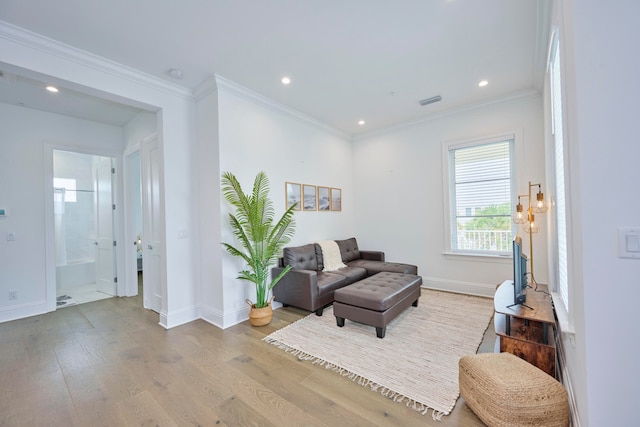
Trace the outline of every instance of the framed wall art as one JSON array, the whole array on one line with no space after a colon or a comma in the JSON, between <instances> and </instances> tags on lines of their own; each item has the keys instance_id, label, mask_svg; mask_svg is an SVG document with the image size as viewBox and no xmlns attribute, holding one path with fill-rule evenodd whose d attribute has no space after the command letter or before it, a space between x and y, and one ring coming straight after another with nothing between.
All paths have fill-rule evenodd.
<instances>
[{"instance_id":1,"label":"framed wall art","mask_svg":"<svg viewBox=\"0 0 640 427\"><path fill-rule=\"evenodd\" d=\"M339 188L330 188L331 211L341 211L342 207L342 202L341 189Z\"/></svg>"},{"instance_id":2,"label":"framed wall art","mask_svg":"<svg viewBox=\"0 0 640 427\"><path fill-rule=\"evenodd\" d=\"M316 185L311 185L303 184L303 211L317 211L317 204Z\"/></svg>"},{"instance_id":3,"label":"framed wall art","mask_svg":"<svg viewBox=\"0 0 640 427\"><path fill-rule=\"evenodd\" d=\"M330 191L330 187L326 187L318 186L318 211L331 211Z\"/></svg>"},{"instance_id":4,"label":"framed wall art","mask_svg":"<svg viewBox=\"0 0 640 427\"><path fill-rule=\"evenodd\" d=\"M301 210L301 194L302 196L301 189L301 184L289 182L285 182L286 202L286 209L288 209L292 206L297 203L295 210Z\"/></svg>"}]
</instances>

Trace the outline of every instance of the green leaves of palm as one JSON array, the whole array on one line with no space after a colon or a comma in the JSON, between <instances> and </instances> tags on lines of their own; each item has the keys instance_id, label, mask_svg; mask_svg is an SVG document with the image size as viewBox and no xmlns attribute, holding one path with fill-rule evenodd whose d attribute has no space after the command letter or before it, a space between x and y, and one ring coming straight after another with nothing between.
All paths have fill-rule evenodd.
<instances>
[{"instance_id":1,"label":"green leaves of palm","mask_svg":"<svg viewBox=\"0 0 640 427\"><path fill-rule=\"evenodd\" d=\"M290 268L285 268L282 273L269 282L269 267L276 262L281 250L292 238L295 226L294 217L295 206L289 207L278 221L274 223L275 214L272 203L269 197L269 182L265 172L259 172L255 179L252 191L249 195L244 193L236 177L230 171L222 174L222 192L224 197L235 209L235 214L229 213L229 221L235 236L242 246L236 247L227 243L222 243L230 254L243 258L248 268L239 272L238 278L256 284L256 307L266 307L268 293Z\"/></svg>"}]
</instances>

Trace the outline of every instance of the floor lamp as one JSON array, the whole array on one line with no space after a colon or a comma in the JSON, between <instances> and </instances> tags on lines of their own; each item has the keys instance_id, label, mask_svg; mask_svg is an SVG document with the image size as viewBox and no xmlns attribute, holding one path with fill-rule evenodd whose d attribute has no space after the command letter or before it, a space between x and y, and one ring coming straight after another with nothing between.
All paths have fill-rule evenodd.
<instances>
[{"instance_id":1,"label":"floor lamp","mask_svg":"<svg viewBox=\"0 0 640 427\"><path fill-rule=\"evenodd\" d=\"M534 213L543 213L547 211L548 207L544 201L544 195L541 190L541 184L532 184L529 180L528 187L528 194L524 195L518 195L518 203L516 207L516 211L512 217L513 222L521 225L524 232L529 234L530 250L529 256L530 264L530 270L532 283L536 283L534 273L533 250L533 235L539 231L539 226L535 221L535 217ZM523 207L521 203L521 198L526 198L528 198L528 205L527 214L525 215ZM535 204L532 198L532 187L534 187L537 186L539 190L537 191Z\"/></svg>"}]
</instances>

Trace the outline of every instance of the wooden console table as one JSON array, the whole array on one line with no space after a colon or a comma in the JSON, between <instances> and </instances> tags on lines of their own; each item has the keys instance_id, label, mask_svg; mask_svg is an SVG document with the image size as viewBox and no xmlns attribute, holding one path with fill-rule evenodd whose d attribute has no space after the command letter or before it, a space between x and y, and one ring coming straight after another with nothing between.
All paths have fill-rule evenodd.
<instances>
[{"instance_id":1,"label":"wooden console table","mask_svg":"<svg viewBox=\"0 0 640 427\"><path fill-rule=\"evenodd\" d=\"M494 302L495 314L494 321L500 352L509 352L525 360L554 377L556 372L555 321L551 297L547 292L547 285L538 285L538 292L528 287L526 294L526 305L531 308L520 305L513 305L514 297L513 281L507 280L500 285L495 293Z\"/></svg>"}]
</instances>

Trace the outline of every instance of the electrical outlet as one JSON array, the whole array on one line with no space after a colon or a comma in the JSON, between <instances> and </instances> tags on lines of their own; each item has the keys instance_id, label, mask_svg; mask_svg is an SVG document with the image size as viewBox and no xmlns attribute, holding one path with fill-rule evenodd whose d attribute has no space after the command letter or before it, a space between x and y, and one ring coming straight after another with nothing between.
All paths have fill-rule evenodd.
<instances>
[{"instance_id":1,"label":"electrical outlet","mask_svg":"<svg viewBox=\"0 0 640 427\"><path fill-rule=\"evenodd\" d=\"M16 290L10 290L9 293L9 300L16 300L18 299L17 292Z\"/></svg>"}]
</instances>

